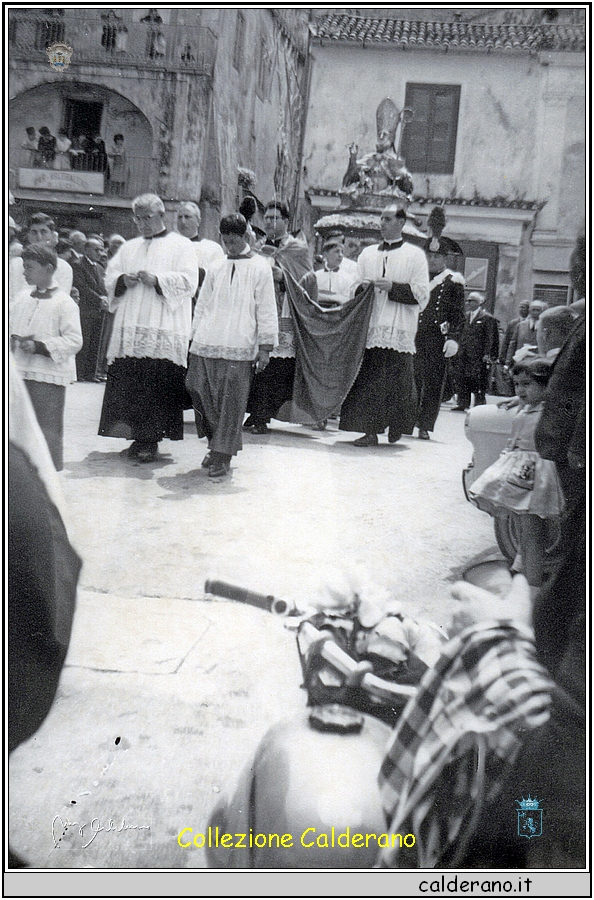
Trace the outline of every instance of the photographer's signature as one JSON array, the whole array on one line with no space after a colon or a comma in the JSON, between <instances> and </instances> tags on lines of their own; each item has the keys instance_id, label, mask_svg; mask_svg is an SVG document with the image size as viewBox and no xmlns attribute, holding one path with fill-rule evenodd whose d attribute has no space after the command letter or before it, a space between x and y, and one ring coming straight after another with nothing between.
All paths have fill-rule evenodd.
<instances>
[{"instance_id":1,"label":"photographer's signature","mask_svg":"<svg viewBox=\"0 0 594 900\"><path fill-rule=\"evenodd\" d=\"M52 835L55 849L57 848L69 829L76 828L84 842L81 849L86 849L95 839L100 832L112 832L119 833L130 830L150 830L150 825L129 825L123 817L119 825L111 818L103 825L99 817L95 817L89 821L80 823L57 814L52 821Z\"/></svg>"}]
</instances>

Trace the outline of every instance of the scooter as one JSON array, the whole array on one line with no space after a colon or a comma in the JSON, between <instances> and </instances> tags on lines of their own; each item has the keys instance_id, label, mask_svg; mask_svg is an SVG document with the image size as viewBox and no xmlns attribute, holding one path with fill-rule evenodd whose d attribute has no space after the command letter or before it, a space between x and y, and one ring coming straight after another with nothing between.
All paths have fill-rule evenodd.
<instances>
[{"instance_id":1,"label":"scooter","mask_svg":"<svg viewBox=\"0 0 594 900\"><path fill-rule=\"evenodd\" d=\"M270 728L247 764L231 797L222 799L211 815L205 840L208 865L217 868L370 868L376 863L379 839L414 842L414 835L386 835L387 826L378 791L377 778L392 728L407 703L416 696L417 686L424 671L436 661L447 636L431 623L420 623L396 613L371 621L357 600L341 609L300 611L292 604L219 582L206 582L205 593L246 602L282 616L293 616L308 705L300 715Z\"/></svg>"}]
</instances>

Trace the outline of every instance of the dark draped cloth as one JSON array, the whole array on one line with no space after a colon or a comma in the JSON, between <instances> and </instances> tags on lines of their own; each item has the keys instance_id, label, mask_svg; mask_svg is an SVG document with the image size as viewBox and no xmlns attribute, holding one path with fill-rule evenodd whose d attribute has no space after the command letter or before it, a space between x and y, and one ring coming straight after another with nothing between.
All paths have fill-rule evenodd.
<instances>
[{"instance_id":1,"label":"dark draped cloth","mask_svg":"<svg viewBox=\"0 0 594 900\"><path fill-rule=\"evenodd\" d=\"M9 707L8 730L10 752L33 735L43 722L51 707L68 647L76 600L76 590L81 561L71 545L60 513L50 498L42 477L22 449L11 442L9 446L8 467L8 686Z\"/></svg>"},{"instance_id":2,"label":"dark draped cloth","mask_svg":"<svg viewBox=\"0 0 594 900\"><path fill-rule=\"evenodd\" d=\"M277 416L280 420L310 424L321 422L338 411L356 379L363 357L372 308L373 286L368 286L355 298L337 310L323 311L291 276L285 273L285 282L295 328L296 357L292 399L283 406Z\"/></svg>"},{"instance_id":3,"label":"dark draped cloth","mask_svg":"<svg viewBox=\"0 0 594 900\"><path fill-rule=\"evenodd\" d=\"M339 430L381 435L387 427L392 432L398 434L412 434L416 419L417 397L414 379L414 354L398 352L392 349L374 347L366 349L358 376L342 407Z\"/></svg>"},{"instance_id":4,"label":"dark draped cloth","mask_svg":"<svg viewBox=\"0 0 594 900\"><path fill-rule=\"evenodd\" d=\"M66 386L57 384L27 380L23 381L29 394L38 422L46 441L56 470L60 472L63 468L63 445L64 415Z\"/></svg>"},{"instance_id":5,"label":"dark draped cloth","mask_svg":"<svg viewBox=\"0 0 594 900\"><path fill-rule=\"evenodd\" d=\"M247 411L258 424L268 423L271 418L277 418L280 410L286 402L291 400L292 396L296 361L294 357L271 357L268 365L264 370L254 375L247 405Z\"/></svg>"},{"instance_id":6,"label":"dark draped cloth","mask_svg":"<svg viewBox=\"0 0 594 900\"><path fill-rule=\"evenodd\" d=\"M99 430L100 436L119 437L148 443L157 442L164 438L183 440L183 413L186 396L185 385L185 368L165 359L124 357L115 359L108 371Z\"/></svg>"}]
</instances>

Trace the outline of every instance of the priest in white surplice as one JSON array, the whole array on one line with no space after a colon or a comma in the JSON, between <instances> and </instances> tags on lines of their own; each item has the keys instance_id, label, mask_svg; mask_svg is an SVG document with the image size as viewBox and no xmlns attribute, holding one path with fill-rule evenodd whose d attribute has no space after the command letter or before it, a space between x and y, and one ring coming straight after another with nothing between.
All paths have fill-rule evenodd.
<instances>
[{"instance_id":1,"label":"priest in white surplice","mask_svg":"<svg viewBox=\"0 0 594 900\"><path fill-rule=\"evenodd\" d=\"M388 428L388 441L393 444L404 434L412 434L416 416L416 392L414 378L413 357L416 351L415 343L419 314L429 302L429 280L427 259L422 249L402 240L402 230L406 220L407 199L397 199L383 210L379 221L383 242L365 248L358 258L358 279L361 285L374 284L373 306L368 330L365 354L356 380L341 408L340 430L365 433L353 443L360 447L377 446L379 436Z\"/></svg>"},{"instance_id":2,"label":"priest in white surplice","mask_svg":"<svg viewBox=\"0 0 594 900\"><path fill-rule=\"evenodd\" d=\"M141 236L126 242L108 265L105 279L110 311L115 313L113 330L107 354L108 374L99 431L99 435L132 439L127 455L139 462L152 462L157 454L159 442L164 438L183 440L184 383L191 326L192 299L198 284L198 270L194 248L188 239L166 229L164 205L158 196L145 193L132 202L133 217Z\"/></svg>"}]
</instances>

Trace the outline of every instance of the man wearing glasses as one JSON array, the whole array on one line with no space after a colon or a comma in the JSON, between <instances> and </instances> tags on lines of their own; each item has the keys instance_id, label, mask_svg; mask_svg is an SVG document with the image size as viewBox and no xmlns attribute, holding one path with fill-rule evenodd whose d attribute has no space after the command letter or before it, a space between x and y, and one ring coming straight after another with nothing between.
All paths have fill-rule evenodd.
<instances>
[{"instance_id":1,"label":"man wearing glasses","mask_svg":"<svg viewBox=\"0 0 594 900\"><path fill-rule=\"evenodd\" d=\"M141 236L125 242L108 264L105 279L110 311L115 314L112 334L107 353L108 373L99 430L99 435L131 439L132 443L127 452L128 457L140 463L150 463L156 458L159 442L164 438L182 441L186 367L191 326L191 305L198 283L198 269L194 249L190 240L165 228L165 208L160 198L153 194L143 194L132 201L133 218Z\"/></svg>"},{"instance_id":2,"label":"man wearing glasses","mask_svg":"<svg viewBox=\"0 0 594 900\"><path fill-rule=\"evenodd\" d=\"M490 366L498 358L499 346L498 320L484 309L484 295L477 291L472 291L466 298L465 305L466 321L460 338L459 351L456 357L457 379L458 385L457 404L452 410L465 411L470 407L472 394L474 394L474 406L484 405L486 401L485 394L487 389Z\"/></svg>"}]
</instances>

